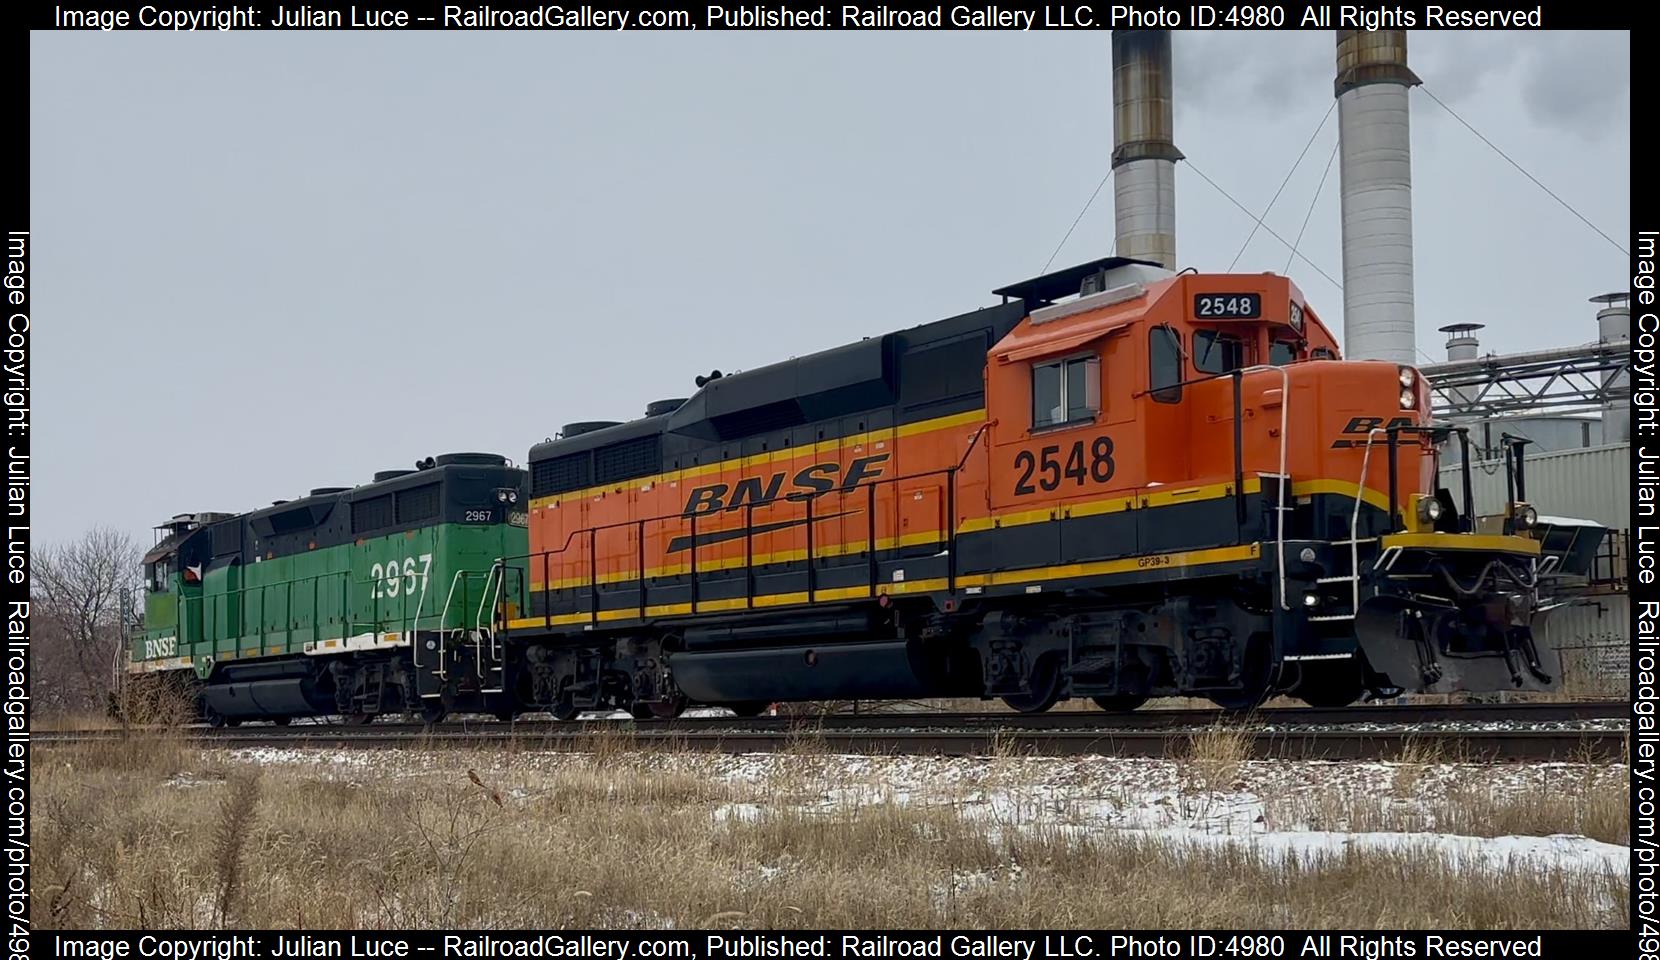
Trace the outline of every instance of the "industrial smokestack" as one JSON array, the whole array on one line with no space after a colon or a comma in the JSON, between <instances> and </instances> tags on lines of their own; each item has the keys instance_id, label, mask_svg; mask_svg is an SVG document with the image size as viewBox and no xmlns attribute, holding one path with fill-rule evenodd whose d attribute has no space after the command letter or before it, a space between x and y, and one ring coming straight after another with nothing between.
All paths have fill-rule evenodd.
<instances>
[{"instance_id":1,"label":"industrial smokestack","mask_svg":"<svg viewBox=\"0 0 1660 960\"><path fill-rule=\"evenodd\" d=\"M1409 106L1409 88L1421 82L1407 66L1406 31L1386 30L1369 32L1339 30L1337 36L1335 94L1338 99L1339 123L1344 303L1344 355L1350 359L1390 360L1406 364L1415 363L1415 347Z\"/></svg>"},{"instance_id":2,"label":"industrial smokestack","mask_svg":"<svg viewBox=\"0 0 1660 960\"><path fill-rule=\"evenodd\" d=\"M1112 156L1116 226L1116 255L1150 261L1172 270L1177 268L1175 242L1175 163L1184 157L1173 144L1172 43L1169 30L1115 30L1112 34L1114 149Z\"/></svg>"},{"instance_id":3,"label":"industrial smokestack","mask_svg":"<svg viewBox=\"0 0 1660 960\"><path fill-rule=\"evenodd\" d=\"M1629 368L1606 372L1604 382L1606 398L1602 408L1603 442L1608 444L1631 441ZM1629 350L1631 331L1630 297L1628 293L1617 292L1592 297L1591 302L1604 305L1597 315L1600 343L1607 344L1625 342Z\"/></svg>"}]
</instances>

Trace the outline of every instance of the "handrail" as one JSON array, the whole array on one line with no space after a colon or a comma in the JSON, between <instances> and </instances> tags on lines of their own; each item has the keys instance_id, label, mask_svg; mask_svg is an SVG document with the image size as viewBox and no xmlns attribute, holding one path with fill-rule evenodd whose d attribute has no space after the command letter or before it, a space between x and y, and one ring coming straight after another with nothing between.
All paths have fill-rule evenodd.
<instances>
[{"instance_id":1,"label":"handrail","mask_svg":"<svg viewBox=\"0 0 1660 960\"><path fill-rule=\"evenodd\" d=\"M695 604L698 583L696 530L699 517L714 511L699 513L671 513L570 530L560 548L498 558L500 564L540 559L543 567L543 593L551 592L549 562L551 557L572 551L581 536L588 538L589 564L587 589L590 603L589 617L591 625L597 625L599 608L599 579L595 559L598 533L630 527L637 528L643 544L645 524L681 521L689 523L692 542L688 564ZM857 485L870 488L941 476L946 478L947 511L946 529L940 531L941 539L947 544L948 562L948 589L954 591L956 578L956 532L955 501L956 477L993 421L987 420L976 429L957 465L921 472L881 478ZM812 505L815 500L832 492L845 496L851 495L855 488L821 492L798 492L774 498L757 505L768 506L778 503L804 503L808 514L808 533L810 542L812 531ZM648 577L643 565L631 580L643 590ZM812 547L809 541L808 576L812 578ZM551 609L544 611L544 620L551 620ZM751 503L749 515L757 504ZM874 554L875 546L872 542L869 547ZM528 592L529 585L527 581L523 586Z\"/></svg>"},{"instance_id":2,"label":"handrail","mask_svg":"<svg viewBox=\"0 0 1660 960\"><path fill-rule=\"evenodd\" d=\"M1359 552L1359 518L1364 499L1369 468L1369 460L1375 434L1383 433L1387 435L1388 431L1380 427L1373 427L1368 432L1354 504L1349 537L1351 552L1351 574L1354 578L1352 585L1352 608L1358 615L1359 607L1360 573L1358 560Z\"/></svg>"},{"instance_id":3,"label":"handrail","mask_svg":"<svg viewBox=\"0 0 1660 960\"><path fill-rule=\"evenodd\" d=\"M1241 378L1247 374L1265 372L1277 372L1281 379L1279 472L1277 514L1276 545L1278 572L1279 600L1282 611L1292 609L1286 598L1287 586L1287 576L1284 552L1286 501L1290 480L1287 470L1288 430L1288 412L1290 403L1289 372L1286 367L1270 365L1255 365L1234 370Z\"/></svg>"},{"instance_id":4,"label":"handrail","mask_svg":"<svg viewBox=\"0 0 1660 960\"><path fill-rule=\"evenodd\" d=\"M453 577L440 618L438 628L439 642L438 653L439 661L435 669L436 676L447 679L447 672L444 665L444 658L447 648L447 635L446 630L447 616L457 585L461 583L466 574L466 570L457 570ZM419 666L418 660L415 665Z\"/></svg>"},{"instance_id":5,"label":"handrail","mask_svg":"<svg viewBox=\"0 0 1660 960\"><path fill-rule=\"evenodd\" d=\"M421 589L416 610L412 618L408 621L409 625L406 629L406 633L409 637L412 649L418 646L418 637L419 623L430 578L424 574L421 578ZM419 667L418 655L415 666ZM440 623L440 629L442 629L442 623Z\"/></svg>"},{"instance_id":6,"label":"handrail","mask_svg":"<svg viewBox=\"0 0 1660 960\"><path fill-rule=\"evenodd\" d=\"M497 560L485 575L486 579L475 617L474 633L480 638L489 635L492 660L499 662L500 656L496 641L496 633L493 627L487 628L483 625L484 613L487 608L493 611L500 594L500 587L503 577L498 577L497 572L505 568L503 561ZM482 657L475 657L478 677L482 680L485 676ZM495 585L495 596L491 592L492 581Z\"/></svg>"}]
</instances>

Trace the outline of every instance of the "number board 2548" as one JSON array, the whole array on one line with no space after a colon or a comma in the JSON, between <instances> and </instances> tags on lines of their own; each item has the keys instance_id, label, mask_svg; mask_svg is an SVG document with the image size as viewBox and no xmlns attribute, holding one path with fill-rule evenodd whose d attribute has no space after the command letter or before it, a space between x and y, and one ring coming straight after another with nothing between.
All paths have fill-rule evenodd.
<instances>
[{"instance_id":1,"label":"number board 2548","mask_svg":"<svg viewBox=\"0 0 1660 960\"><path fill-rule=\"evenodd\" d=\"M1262 302L1261 295L1256 293L1208 293L1194 295L1194 316L1198 319L1259 319L1262 315Z\"/></svg>"}]
</instances>

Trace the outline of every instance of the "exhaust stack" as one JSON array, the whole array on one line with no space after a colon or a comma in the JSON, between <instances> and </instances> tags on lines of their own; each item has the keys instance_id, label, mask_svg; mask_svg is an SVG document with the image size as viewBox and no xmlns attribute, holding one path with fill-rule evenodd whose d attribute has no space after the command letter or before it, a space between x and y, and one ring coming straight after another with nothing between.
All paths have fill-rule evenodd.
<instances>
[{"instance_id":1,"label":"exhaust stack","mask_svg":"<svg viewBox=\"0 0 1660 960\"><path fill-rule=\"evenodd\" d=\"M1168 30L1116 30L1112 32L1114 143L1112 158L1116 228L1115 255L1154 262L1174 271L1177 267L1175 243L1175 163L1184 157L1173 143L1172 40Z\"/></svg>"},{"instance_id":2,"label":"exhaust stack","mask_svg":"<svg viewBox=\"0 0 1660 960\"><path fill-rule=\"evenodd\" d=\"M1605 373L1603 383L1606 397L1602 407L1603 443L1610 444L1631 441L1630 416L1631 392L1629 366L1625 368ZM1591 297L1591 302L1601 305L1597 317L1600 344L1618 344L1623 342L1628 350L1631 334L1630 294L1623 291Z\"/></svg>"},{"instance_id":3,"label":"exhaust stack","mask_svg":"<svg viewBox=\"0 0 1660 960\"><path fill-rule=\"evenodd\" d=\"M1341 30L1337 32L1335 93L1339 115L1344 305L1344 356L1349 359L1415 363L1415 339L1409 103L1410 87L1422 82L1408 69L1406 32L1397 30L1367 31Z\"/></svg>"},{"instance_id":4,"label":"exhaust stack","mask_svg":"<svg viewBox=\"0 0 1660 960\"><path fill-rule=\"evenodd\" d=\"M1456 323L1439 328L1440 332L1446 333L1448 337L1446 344L1446 361L1451 362L1476 359L1479 352L1479 339L1476 332L1484 328L1486 324L1476 323Z\"/></svg>"}]
</instances>

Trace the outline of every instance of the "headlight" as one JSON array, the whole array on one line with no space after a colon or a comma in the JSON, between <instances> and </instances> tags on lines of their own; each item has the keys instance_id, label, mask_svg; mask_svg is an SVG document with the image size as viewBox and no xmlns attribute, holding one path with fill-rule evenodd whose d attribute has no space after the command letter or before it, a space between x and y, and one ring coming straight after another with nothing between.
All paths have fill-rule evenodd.
<instances>
[{"instance_id":1,"label":"headlight","mask_svg":"<svg viewBox=\"0 0 1660 960\"><path fill-rule=\"evenodd\" d=\"M1416 395L1414 391L1410 389L1406 389L1401 392L1400 397L1400 408L1409 410L1415 408L1416 404Z\"/></svg>"},{"instance_id":2,"label":"headlight","mask_svg":"<svg viewBox=\"0 0 1660 960\"><path fill-rule=\"evenodd\" d=\"M1536 526L1538 522L1538 514L1535 507L1525 504L1515 504L1513 508L1513 518L1518 529L1530 529Z\"/></svg>"},{"instance_id":3,"label":"headlight","mask_svg":"<svg viewBox=\"0 0 1660 960\"><path fill-rule=\"evenodd\" d=\"M1400 367L1398 376L1400 384L1404 388L1411 388L1416 382L1416 373L1411 367Z\"/></svg>"},{"instance_id":4,"label":"headlight","mask_svg":"<svg viewBox=\"0 0 1660 960\"><path fill-rule=\"evenodd\" d=\"M497 495L498 502L507 502L508 494L506 490L498 490Z\"/></svg>"},{"instance_id":5,"label":"headlight","mask_svg":"<svg viewBox=\"0 0 1660 960\"><path fill-rule=\"evenodd\" d=\"M509 502L517 502L517 491L509 491L508 496Z\"/></svg>"},{"instance_id":6,"label":"headlight","mask_svg":"<svg viewBox=\"0 0 1660 960\"><path fill-rule=\"evenodd\" d=\"M1420 519L1427 524L1433 524L1440 519L1444 511L1443 503L1437 498L1429 497L1419 500L1418 510Z\"/></svg>"},{"instance_id":7,"label":"headlight","mask_svg":"<svg viewBox=\"0 0 1660 960\"><path fill-rule=\"evenodd\" d=\"M1319 594L1312 592L1304 593L1303 600L1304 607L1313 608L1318 606L1321 601Z\"/></svg>"}]
</instances>

